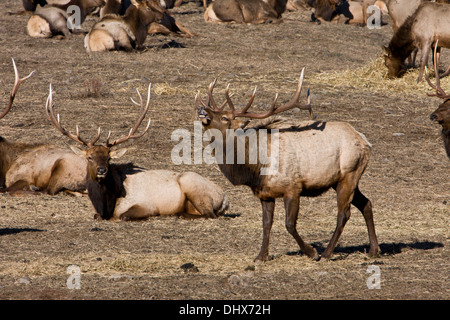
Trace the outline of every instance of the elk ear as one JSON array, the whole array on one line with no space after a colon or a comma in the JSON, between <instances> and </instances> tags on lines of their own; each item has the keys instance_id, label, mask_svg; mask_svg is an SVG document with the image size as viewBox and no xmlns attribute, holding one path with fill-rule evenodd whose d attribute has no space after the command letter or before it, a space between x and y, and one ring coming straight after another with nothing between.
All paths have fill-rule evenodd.
<instances>
[{"instance_id":1,"label":"elk ear","mask_svg":"<svg viewBox=\"0 0 450 320\"><path fill-rule=\"evenodd\" d=\"M382 49L385 55L389 56L391 55L391 51L390 51L389 47L385 46L382 46Z\"/></svg>"},{"instance_id":2,"label":"elk ear","mask_svg":"<svg viewBox=\"0 0 450 320\"><path fill-rule=\"evenodd\" d=\"M127 151L127 149L125 148L120 148L122 149L118 149L110 152L110 158L113 159L117 159L123 156Z\"/></svg>"},{"instance_id":3,"label":"elk ear","mask_svg":"<svg viewBox=\"0 0 450 320\"><path fill-rule=\"evenodd\" d=\"M82 157L86 157L86 155L87 155L85 150L79 149L79 148L74 146L70 146L71 150L77 155Z\"/></svg>"}]
</instances>

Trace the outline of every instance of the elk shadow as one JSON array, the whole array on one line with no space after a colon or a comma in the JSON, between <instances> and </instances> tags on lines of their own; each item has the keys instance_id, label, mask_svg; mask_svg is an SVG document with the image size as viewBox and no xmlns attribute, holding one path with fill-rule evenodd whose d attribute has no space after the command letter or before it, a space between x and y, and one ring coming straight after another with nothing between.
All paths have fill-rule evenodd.
<instances>
[{"instance_id":1,"label":"elk shadow","mask_svg":"<svg viewBox=\"0 0 450 320\"><path fill-rule=\"evenodd\" d=\"M438 242L426 241L417 241L410 243L396 242L379 244L380 250L380 256L389 256L401 253L403 251L406 249L421 250L429 250L444 247L443 243ZM345 254L347 255L355 253L367 253L369 249L369 245L347 246L341 246L337 245L334 251L335 254ZM325 251L326 247L321 243L316 242L311 244L317 251L320 255ZM303 255L303 253L299 250L295 251L291 251L286 254L290 256L295 255Z\"/></svg>"},{"instance_id":2,"label":"elk shadow","mask_svg":"<svg viewBox=\"0 0 450 320\"><path fill-rule=\"evenodd\" d=\"M28 228L1 228L0 231L0 236L7 235L17 234L23 232L43 232L47 231L42 229Z\"/></svg>"}]
</instances>

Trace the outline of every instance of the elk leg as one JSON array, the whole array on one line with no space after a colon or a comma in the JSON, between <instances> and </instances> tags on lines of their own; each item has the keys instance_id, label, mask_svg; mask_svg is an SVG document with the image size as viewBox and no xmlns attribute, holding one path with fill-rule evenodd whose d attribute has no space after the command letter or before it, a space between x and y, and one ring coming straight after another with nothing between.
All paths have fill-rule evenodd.
<instances>
[{"instance_id":1,"label":"elk leg","mask_svg":"<svg viewBox=\"0 0 450 320\"><path fill-rule=\"evenodd\" d=\"M275 199L270 198L265 200L261 199L261 201L263 212L263 239L261 249L259 255L255 259L255 261L268 261L268 253L269 241L270 233L273 222L273 217L275 205Z\"/></svg>"},{"instance_id":2,"label":"elk leg","mask_svg":"<svg viewBox=\"0 0 450 320\"><path fill-rule=\"evenodd\" d=\"M132 221L141 220L145 219L149 217L149 215L145 210L145 209L138 205L134 205L131 207L125 212L120 215L120 220L127 221Z\"/></svg>"},{"instance_id":3,"label":"elk leg","mask_svg":"<svg viewBox=\"0 0 450 320\"><path fill-rule=\"evenodd\" d=\"M373 216L372 205L370 200L363 195L360 191L358 187L355 190L352 202L352 204L358 208L362 213L366 223L368 230L370 246L369 253L370 256L376 256L380 251L374 225Z\"/></svg>"},{"instance_id":4,"label":"elk leg","mask_svg":"<svg viewBox=\"0 0 450 320\"><path fill-rule=\"evenodd\" d=\"M432 44L426 43L421 49L421 55L420 64L419 75L417 81L418 83L422 80L424 72L425 66L427 65L428 57L430 50L430 45Z\"/></svg>"},{"instance_id":5,"label":"elk leg","mask_svg":"<svg viewBox=\"0 0 450 320\"><path fill-rule=\"evenodd\" d=\"M299 195L285 197L284 202L285 206L286 216L285 223L287 231L294 237L303 253L304 253L309 257L315 260L319 260L319 256L316 250L310 245L304 242L298 233L296 229L296 224L298 216L299 208Z\"/></svg>"},{"instance_id":6,"label":"elk leg","mask_svg":"<svg viewBox=\"0 0 450 320\"><path fill-rule=\"evenodd\" d=\"M355 188L353 184L349 183L350 179L347 178L339 183L336 188L337 196L338 214L337 219L337 223L336 228L330 241L322 256L326 258L330 258L333 252L339 238L343 230L346 223L350 217L350 206Z\"/></svg>"}]
</instances>

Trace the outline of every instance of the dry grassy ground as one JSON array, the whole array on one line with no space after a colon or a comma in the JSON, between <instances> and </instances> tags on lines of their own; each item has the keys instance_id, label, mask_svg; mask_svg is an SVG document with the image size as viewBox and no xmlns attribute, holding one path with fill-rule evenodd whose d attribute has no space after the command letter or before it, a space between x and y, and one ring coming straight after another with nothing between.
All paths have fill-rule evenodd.
<instances>
[{"instance_id":1,"label":"dry grassy ground","mask_svg":"<svg viewBox=\"0 0 450 320\"><path fill-rule=\"evenodd\" d=\"M287 13L284 23L273 25L207 25L202 18L203 9L191 2L174 11L174 16L199 36L191 38L157 36L147 37L145 51L133 53L116 52L88 55L83 48L83 35L63 40L30 38L24 31L28 17L7 14L21 9L19 1L7 0L0 3L0 87L2 100L5 105L13 80L11 57L15 59L22 76L36 69L36 74L21 87L12 111L1 122L1 135L7 139L24 142L44 142L68 146L72 143L60 135L45 117L44 105L50 82L56 91L54 101L66 127L74 130L77 122L86 136L94 135L98 125L117 136L126 134L139 112L128 99L134 96L136 87L144 92L149 82L153 83L150 113L152 124L148 136L129 144L130 150L121 161L131 161L150 169L193 170L222 185L231 201L230 215L214 220L189 220L159 217L142 222L93 221L93 210L88 198L64 195L19 197L0 195L0 299L433 299L449 299L449 206L450 196L449 163L439 137L440 128L429 121L429 115L439 104L438 99L427 97L428 86L413 83L418 70L400 80L387 80L380 58L382 44L387 44L392 34L390 24L376 30L346 25L310 24L308 12ZM286 101L293 94L301 67L306 67L305 85L311 88L314 112L319 119L348 121L373 144L373 155L359 188L373 201L376 228L382 252L377 259L367 258L368 236L362 215L355 208L340 240L333 259L315 262L299 253L295 240L285 231L282 201L277 204L270 248L271 260L263 264L254 264L262 238L260 203L247 188L232 186L212 164L174 166L169 155L175 144L170 138L173 131L182 128L193 131L195 93L200 89L204 93L212 79L219 78L216 95L221 96L228 81L236 99L245 103L255 85L259 88L255 109L264 110L278 91L280 101ZM335 227L337 210L334 191L317 198L302 198L298 227L301 235L321 252L326 246ZM67 269L71 264L81 268L81 290L67 289ZM381 289L367 289L368 269L371 265L379 266L381 274ZM306 120L308 113L292 111L285 116ZM97 18L89 17L83 26L87 31ZM443 50L443 64L450 61L450 56ZM195 268L180 268L190 262Z\"/></svg>"}]
</instances>

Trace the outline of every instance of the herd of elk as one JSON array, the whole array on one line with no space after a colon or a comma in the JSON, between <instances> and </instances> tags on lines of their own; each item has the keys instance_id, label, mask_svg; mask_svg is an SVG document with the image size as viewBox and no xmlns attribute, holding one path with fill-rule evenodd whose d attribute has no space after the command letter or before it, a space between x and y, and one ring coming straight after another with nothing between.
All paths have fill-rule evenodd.
<instances>
[{"instance_id":1,"label":"herd of elk","mask_svg":"<svg viewBox=\"0 0 450 320\"><path fill-rule=\"evenodd\" d=\"M52 195L64 190L70 191L81 192L85 190L86 174L86 162L78 159L71 150L57 146L45 144L33 144L13 142L8 141L0 136L0 186L2 192L17 193L36 191L46 192ZM32 73L21 79L13 59L15 77L15 82L9 98L9 104L0 115L0 119L4 117L11 109L16 94L22 82L31 77Z\"/></svg>"},{"instance_id":2,"label":"herd of elk","mask_svg":"<svg viewBox=\"0 0 450 320\"><path fill-rule=\"evenodd\" d=\"M255 260L267 261L269 257L269 241L273 220L276 198L282 198L284 202L286 228L296 241L304 254L317 261L320 257L316 249L304 241L296 229L300 197L317 197L332 188L337 192L337 224L330 241L321 256L325 258L331 257L350 215L351 204L355 206L363 215L368 231L370 256L376 256L380 251L375 230L371 201L359 190L359 182L368 164L372 146L365 137L346 122L298 121L273 116L296 108L308 110L312 116L309 89L306 104L300 103L304 73L303 68L294 96L286 103L277 106L277 95L268 111L261 113L249 111L255 99L256 89L243 109L236 109L229 93L229 85L225 91L225 102L219 107L212 94L217 81L209 86L206 103L198 92L195 99L198 117L206 131L216 130L223 144L214 150L219 169L232 184L248 186L261 203L263 226L262 246ZM51 145L10 142L0 136L0 191L12 194L37 191L55 194L61 191L87 191L97 219L114 220L140 220L155 216L181 216L189 218L217 218L229 210L229 201L221 187L195 172L175 172L167 170L148 170L132 163L116 164L110 162L123 156L128 149L112 149L121 144L143 137L149 131L150 119L142 132L137 133L149 110L150 84L145 104L138 90L139 101L140 115L127 135L112 141L110 131L103 146L97 143L101 135L100 127L92 140L82 139L77 125L75 135L62 126L59 115L54 112L53 94L51 85L45 105L47 117L63 135L85 147L69 149ZM444 74L439 74L439 51L441 47L450 48L450 7L447 0L434 1L414 0L408 3L409 16L396 16L398 0L305 0L314 10L311 20L338 21L343 15L348 23L365 23L367 19L367 6L376 4L382 11L387 7L394 22L394 35L388 47L384 47L386 53L385 60L390 76L399 76L405 60L417 46L421 51L421 64L418 82L425 73L426 82L437 92L433 95L445 101L429 116L431 120L441 125L445 149L450 159L450 98L440 86L440 78L450 74L450 66ZM63 4L49 4L44 0L23 0L24 10L33 11L27 26L28 33L35 37L49 37L59 34L69 37L72 31L67 25L69 5L77 5L81 10L81 23L91 11L102 6L99 20L85 37L85 47L88 52L123 49L130 50L142 47L148 33L173 31L168 25L174 25L184 31L165 10L182 2L168 0L70 0ZM204 0L205 12L204 17L207 22L261 23L280 22L282 13L286 10L288 0L215 0L208 6ZM237 136L228 134L230 130L254 134L256 145L245 144L244 162L239 162ZM13 59L15 82L6 108L0 115L0 119L9 113L19 86L33 74L20 78ZM434 44L435 85L431 83L426 68L429 51ZM251 152L261 155L261 147L267 152L268 161L250 162ZM275 171L265 174L266 170L274 167Z\"/></svg>"},{"instance_id":3,"label":"herd of elk","mask_svg":"<svg viewBox=\"0 0 450 320\"><path fill-rule=\"evenodd\" d=\"M404 69L404 62L417 47L421 51L419 74L417 81L419 82L423 79L424 69L427 64L431 48L435 45L436 41L439 40L438 53L441 47L450 48L450 5L443 3L425 2L420 4L415 12L407 18L401 26L395 32L388 46L383 46L385 60L385 64L388 70L388 76L391 78L400 77Z\"/></svg>"},{"instance_id":4,"label":"herd of elk","mask_svg":"<svg viewBox=\"0 0 450 320\"><path fill-rule=\"evenodd\" d=\"M371 147L366 138L347 123L341 122L306 121L294 121L271 118L267 121L258 121L254 126L238 118L263 119L294 108L310 109L309 92L307 105L299 104L303 78L303 69L294 98L285 104L276 107L277 96L268 112L262 113L247 112L255 98L255 90L248 104L241 110L236 109L227 90L225 92L225 103L219 108L213 97L213 90L215 83L210 84L207 103L197 93L196 100L197 112L205 130L214 129L219 131L223 138L223 149L216 153L217 162L221 171L232 184L249 186L253 192L261 201L263 213L263 239L260 252L255 260L267 261L268 257L269 237L273 219L276 198L283 198L286 214L285 224L288 232L294 237L303 253L314 259L320 258L316 249L303 241L295 228L299 210L299 196L313 197L319 195L331 188L335 189L337 195L338 213L336 230L322 256L327 258L331 256L346 223L350 216L350 204L354 205L362 212L368 228L370 246L369 253L372 257L378 254L379 248L375 231L371 202L359 190L358 183L368 163ZM253 146L253 151L260 155L261 142L260 129L267 129L267 135L277 134L277 146L272 146L272 139L266 139L269 161L259 162L253 164L248 161L250 146L246 146L246 160L243 164L224 162L228 152L237 153L234 137L228 134L228 130L238 128L255 129L259 146ZM262 175L262 170L274 164L275 161L278 165L278 170L268 175ZM223 109L227 103L229 110Z\"/></svg>"},{"instance_id":5,"label":"herd of elk","mask_svg":"<svg viewBox=\"0 0 450 320\"><path fill-rule=\"evenodd\" d=\"M158 0L132 0L132 5L128 7L124 15L122 16L115 14L106 14L93 26L91 30L86 36L84 42L84 46L88 52L93 52L122 49L128 51L142 47L148 33L148 27L155 22L159 22L163 19L165 11L160 5Z\"/></svg>"},{"instance_id":6,"label":"herd of elk","mask_svg":"<svg viewBox=\"0 0 450 320\"><path fill-rule=\"evenodd\" d=\"M77 23L82 24L88 14L100 6L104 5L104 0L70 0L69 2L62 4L51 4L43 6L44 7L37 6L34 12L28 21L27 26L27 31L30 36L41 38L48 38L57 35L61 35L68 37L80 27L74 24ZM69 17L71 5L79 9L79 16L72 21Z\"/></svg>"},{"instance_id":7,"label":"herd of elk","mask_svg":"<svg viewBox=\"0 0 450 320\"><path fill-rule=\"evenodd\" d=\"M100 127L96 137L89 141L81 138L77 127L76 134L72 134L61 126L59 115L55 117L51 85L46 104L46 111L49 119L62 134L85 146L86 150L71 148L76 154L87 160L87 187L88 195L96 212L95 217L100 219L115 220L141 220L153 216L161 216L175 215L190 218L196 218L200 217L213 218L223 215L228 208L229 202L222 189L216 184L196 173L192 172L178 173L166 170L146 170L132 164L126 164L118 165L110 163L110 159L116 159L123 155L128 149L111 150L111 148L129 140L140 138L148 131L150 124L150 119L145 130L138 134L135 133L145 117L149 107L150 95L150 85L148 90L147 101L145 105L139 92L141 111L140 116L127 136L109 142L111 131L104 145L95 145L100 137Z\"/></svg>"},{"instance_id":8,"label":"herd of elk","mask_svg":"<svg viewBox=\"0 0 450 320\"><path fill-rule=\"evenodd\" d=\"M362 0L356 1L334 0L308 0L308 3L314 10L311 16L311 20L318 23L327 21L337 23L353 24L366 25L368 17L367 12L369 6L377 6L382 13L387 13L386 3L382 0Z\"/></svg>"}]
</instances>

